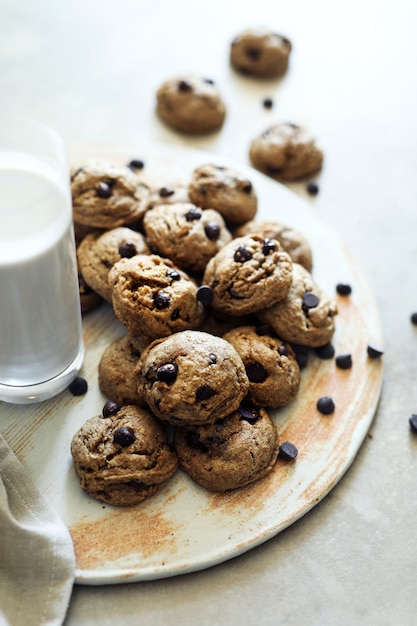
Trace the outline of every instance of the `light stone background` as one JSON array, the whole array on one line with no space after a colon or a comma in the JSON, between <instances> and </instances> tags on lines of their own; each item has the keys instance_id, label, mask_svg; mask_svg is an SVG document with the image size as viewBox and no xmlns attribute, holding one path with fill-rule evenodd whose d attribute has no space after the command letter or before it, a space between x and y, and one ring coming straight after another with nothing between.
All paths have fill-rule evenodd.
<instances>
[{"instance_id":1,"label":"light stone background","mask_svg":"<svg viewBox=\"0 0 417 626\"><path fill-rule=\"evenodd\" d=\"M65 626L155 624L191 626L253 624L259 626L337 626L342 625L411 626L417 623L417 503L417 436L409 432L408 417L417 410L417 330L408 319L417 306L415 269L417 264L417 5L416 0L351 0L348 4L326 0L212 0L208 2L185 0L0 0L0 112L22 112L54 126L68 144L97 140L161 140L209 150L247 164L249 141L271 123L282 118L308 125L325 150L325 166L319 177L320 195L309 198L303 184L288 185L336 227L367 276L378 303L385 337L385 376L381 402L370 433L351 468L334 490L305 517L266 544L226 563L198 573L152 582L104 587L75 587ZM191 70L217 80L228 106L228 117L221 132L205 138L186 138L167 129L155 116L155 90L164 79ZM294 43L289 72L281 81L257 82L236 75L228 65L229 42L243 27L264 24L288 36ZM274 98L275 107L269 112L260 104L265 96Z\"/></svg>"}]
</instances>

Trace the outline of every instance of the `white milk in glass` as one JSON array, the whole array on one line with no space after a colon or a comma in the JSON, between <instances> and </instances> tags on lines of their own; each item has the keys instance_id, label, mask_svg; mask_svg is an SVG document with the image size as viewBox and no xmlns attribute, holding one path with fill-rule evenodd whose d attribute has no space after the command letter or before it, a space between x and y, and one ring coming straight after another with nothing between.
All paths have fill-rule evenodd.
<instances>
[{"instance_id":1,"label":"white milk in glass","mask_svg":"<svg viewBox=\"0 0 417 626\"><path fill-rule=\"evenodd\" d=\"M42 161L24 153L0 151L0 386L22 387L44 383L63 373L82 357L82 337L78 282L72 220L71 201L68 182L61 179L58 172Z\"/></svg>"}]
</instances>

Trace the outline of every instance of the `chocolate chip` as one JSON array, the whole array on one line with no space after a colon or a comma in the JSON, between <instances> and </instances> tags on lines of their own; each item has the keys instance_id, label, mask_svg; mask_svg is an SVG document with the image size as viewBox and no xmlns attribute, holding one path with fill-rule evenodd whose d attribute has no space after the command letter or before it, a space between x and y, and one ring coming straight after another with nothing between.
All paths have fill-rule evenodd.
<instances>
[{"instance_id":1,"label":"chocolate chip","mask_svg":"<svg viewBox=\"0 0 417 626\"><path fill-rule=\"evenodd\" d=\"M202 443L200 439L200 435L198 432L189 430L191 431L187 431L186 436L186 441L188 446L193 449L200 450L204 452L208 452L208 448Z\"/></svg>"},{"instance_id":2,"label":"chocolate chip","mask_svg":"<svg viewBox=\"0 0 417 626\"><path fill-rule=\"evenodd\" d=\"M288 350L286 345L284 344L282 344L278 350L278 352L280 356L288 356Z\"/></svg>"},{"instance_id":3,"label":"chocolate chip","mask_svg":"<svg viewBox=\"0 0 417 626\"><path fill-rule=\"evenodd\" d=\"M252 59L253 60L257 60L260 58L261 54L261 50L258 48L256 48L250 47L246 49L246 55Z\"/></svg>"},{"instance_id":4,"label":"chocolate chip","mask_svg":"<svg viewBox=\"0 0 417 626\"><path fill-rule=\"evenodd\" d=\"M276 245L274 241L267 238L265 238L263 244L262 251L265 256L269 256L268 255L276 250Z\"/></svg>"},{"instance_id":5,"label":"chocolate chip","mask_svg":"<svg viewBox=\"0 0 417 626\"><path fill-rule=\"evenodd\" d=\"M135 245L131 242L126 242L122 244L121 244L118 249L119 253L122 258L130 258L136 255L137 254L137 250Z\"/></svg>"},{"instance_id":6,"label":"chocolate chip","mask_svg":"<svg viewBox=\"0 0 417 626\"><path fill-rule=\"evenodd\" d=\"M208 84L214 85L215 83L216 82L212 79L208 78L204 78L204 82Z\"/></svg>"},{"instance_id":7,"label":"chocolate chip","mask_svg":"<svg viewBox=\"0 0 417 626\"><path fill-rule=\"evenodd\" d=\"M209 360L210 364L216 364L217 362L217 358L215 354L210 354L209 356Z\"/></svg>"},{"instance_id":8,"label":"chocolate chip","mask_svg":"<svg viewBox=\"0 0 417 626\"><path fill-rule=\"evenodd\" d=\"M341 369L348 369L352 367L352 358L351 354L347 353L345 354L341 354L337 356L335 360L336 366L340 368Z\"/></svg>"},{"instance_id":9,"label":"chocolate chip","mask_svg":"<svg viewBox=\"0 0 417 626\"><path fill-rule=\"evenodd\" d=\"M327 415L333 413L335 409L335 405L331 397L325 396L323 397L322 397L318 400L316 405L318 410L323 414Z\"/></svg>"},{"instance_id":10,"label":"chocolate chip","mask_svg":"<svg viewBox=\"0 0 417 626\"><path fill-rule=\"evenodd\" d=\"M297 457L298 453L298 450L295 445L288 441L284 441L279 447L279 457L287 461L289 461L293 460Z\"/></svg>"},{"instance_id":11,"label":"chocolate chip","mask_svg":"<svg viewBox=\"0 0 417 626\"><path fill-rule=\"evenodd\" d=\"M173 195L175 193L174 190L174 189L166 187L161 187L158 191L160 197L163 198L169 197Z\"/></svg>"},{"instance_id":12,"label":"chocolate chip","mask_svg":"<svg viewBox=\"0 0 417 626\"><path fill-rule=\"evenodd\" d=\"M248 422L252 424L254 424L259 418L259 413L255 407L251 407L243 404L239 406L237 410L240 416L240 419Z\"/></svg>"},{"instance_id":13,"label":"chocolate chip","mask_svg":"<svg viewBox=\"0 0 417 626\"><path fill-rule=\"evenodd\" d=\"M136 479L127 482L126 485L130 488L134 490L135 492L139 492L142 491L148 487L143 481L140 481Z\"/></svg>"},{"instance_id":14,"label":"chocolate chip","mask_svg":"<svg viewBox=\"0 0 417 626\"><path fill-rule=\"evenodd\" d=\"M320 358L323 359L330 359L334 357L335 351L333 344L329 342L323 346L317 347L315 350L316 355Z\"/></svg>"},{"instance_id":15,"label":"chocolate chip","mask_svg":"<svg viewBox=\"0 0 417 626\"><path fill-rule=\"evenodd\" d=\"M417 325L417 312L413 312L410 317L411 322L413 325Z\"/></svg>"},{"instance_id":16,"label":"chocolate chip","mask_svg":"<svg viewBox=\"0 0 417 626\"><path fill-rule=\"evenodd\" d=\"M309 181L307 185L307 191L309 194L310 195L314 196L318 194L319 192L319 188L318 184L314 181Z\"/></svg>"},{"instance_id":17,"label":"chocolate chip","mask_svg":"<svg viewBox=\"0 0 417 626\"><path fill-rule=\"evenodd\" d=\"M262 324L256 327L256 333L258 336L262 336L266 335L272 337L273 337L275 333L274 332L272 328L269 324Z\"/></svg>"},{"instance_id":18,"label":"chocolate chip","mask_svg":"<svg viewBox=\"0 0 417 626\"><path fill-rule=\"evenodd\" d=\"M83 395L87 392L88 388L88 384L86 380L84 378L80 377L76 377L71 383L68 388L71 393L75 396L79 396Z\"/></svg>"},{"instance_id":19,"label":"chocolate chip","mask_svg":"<svg viewBox=\"0 0 417 626\"><path fill-rule=\"evenodd\" d=\"M168 277L172 280L176 280L174 281L180 280L181 277L179 272L177 270L173 269L169 269L166 273L167 277Z\"/></svg>"},{"instance_id":20,"label":"chocolate chip","mask_svg":"<svg viewBox=\"0 0 417 626\"><path fill-rule=\"evenodd\" d=\"M212 397L216 393L214 389L208 385L203 385L199 387L198 387L196 391L196 400L198 401L207 400Z\"/></svg>"},{"instance_id":21,"label":"chocolate chip","mask_svg":"<svg viewBox=\"0 0 417 626\"><path fill-rule=\"evenodd\" d=\"M417 433L417 414L412 414L409 419L409 423L411 430L415 433Z\"/></svg>"},{"instance_id":22,"label":"chocolate chip","mask_svg":"<svg viewBox=\"0 0 417 626\"><path fill-rule=\"evenodd\" d=\"M233 299L238 299L242 300L245 299L245 295L242 295L237 292L233 287L231 287L227 288L227 290L230 295Z\"/></svg>"},{"instance_id":23,"label":"chocolate chip","mask_svg":"<svg viewBox=\"0 0 417 626\"><path fill-rule=\"evenodd\" d=\"M306 310L317 307L319 303L319 299L314 293L310 291L306 291L303 296L302 307L305 311Z\"/></svg>"},{"instance_id":24,"label":"chocolate chip","mask_svg":"<svg viewBox=\"0 0 417 626\"><path fill-rule=\"evenodd\" d=\"M112 185L106 182L100 182L96 187L96 194L101 198L109 198L112 194Z\"/></svg>"},{"instance_id":25,"label":"chocolate chip","mask_svg":"<svg viewBox=\"0 0 417 626\"><path fill-rule=\"evenodd\" d=\"M211 303L213 299L214 294L212 288L208 285L201 285L197 290L196 296L198 301L206 307L208 307Z\"/></svg>"},{"instance_id":26,"label":"chocolate chip","mask_svg":"<svg viewBox=\"0 0 417 626\"><path fill-rule=\"evenodd\" d=\"M205 186L204 185L200 185L199 188L199 193L204 196L207 194L207 191Z\"/></svg>"},{"instance_id":27,"label":"chocolate chip","mask_svg":"<svg viewBox=\"0 0 417 626\"><path fill-rule=\"evenodd\" d=\"M158 290L154 295L153 300L155 305L158 310L161 310L166 308L169 307L171 301L171 297L165 292L161 290Z\"/></svg>"},{"instance_id":28,"label":"chocolate chip","mask_svg":"<svg viewBox=\"0 0 417 626\"><path fill-rule=\"evenodd\" d=\"M307 347L297 344L292 344L292 347L295 353L296 360L300 368L301 369L303 369L307 366L309 357L309 352Z\"/></svg>"},{"instance_id":29,"label":"chocolate chip","mask_svg":"<svg viewBox=\"0 0 417 626\"><path fill-rule=\"evenodd\" d=\"M252 253L247 248L243 246L239 246L237 250L235 251L234 258L235 262L243 263L251 259L252 257Z\"/></svg>"},{"instance_id":30,"label":"chocolate chip","mask_svg":"<svg viewBox=\"0 0 417 626\"><path fill-rule=\"evenodd\" d=\"M372 359L376 359L380 358L383 354L383 351L379 348L373 345L368 345L367 348L367 352L368 356Z\"/></svg>"},{"instance_id":31,"label":"chocolate chip","mask_svg":"<svg viewBox=\"0 0 417 626\"><path fill-rule=\"evenodd\" d=\"M137 169L139 170L144 168L144 161L139 159L133 159L128 163L128 167L132 169Z\"/></svg>"},{"instance_id":32,"label":"chocolate chip","mask_svg":"<svg viewBox=\"0 0 417 626\"><path fill-rule=\"evenodd\" d=\"M202 215L201 211L194 207L192 207L186 212L185 216L186 220L190 222L191 221L195 221L200 219Z\"/></svg>"},{"instance_id":33,"label":"chocolate chip","mask_svg":"<svg viewBox=\"0 0 417 626\"><path fill-rule=\"evenodd\" d=\"M120 408L119 404L113 401L107 401L103 407L102 412L103 417L107 418L108 417L118 412Z\"/></svg>"},{"instance_id":34,"label":"chocolate chip","mask_svg":"<svg viewBox=\"0 0 417 626\"><path fill-rule=\"evenodd\" d=\"M216 241L219 238L221 230L219 225L218 224L214 222L209 222L204 228L205 233L208 239L212 241Z\"/></svg>"},{"instance_id":35,"label":"chocolate chip","mask_svg":"<svg viewBox=\"0 0 417 626\"><path fill-rule=\"evenodd\" d=\"M269 109L271 109L273 106L273 100L270 98L266 98L263 100L263 104L264 108Z\"/></svg>"},{"instance_id":36,"label":"chocolate chip","mask_svg":"<svg viewBox=\"0 0 417 626\"><path fill-rule=\"evenodd\" d=\"M172 383L177 378L178 370L177 366L172 363L168 363L159 367L156 371L157 380L168 383Z\"/></svg>"},{"instance_id":37,"label":"chocolate chip","mask_svg":"<svg viewBox=\"0 0 417 626\"><path fill-rule=\"evenodd\" d=\"M242 186L241 190L245 193L249 195L252 191L253 187L251 182L247 181L249 182L244 182L246 183Z\"/></svg>"},{"instance_id":38,"label":"chocolate chip","mask_svg":"<svg viewBox=\"0 0 417 626\"><path fill-rule=\"evenodd\" d=\"M132 429L128 427L121 427L114 430L113 442L123 447L126 447L130 445L134 442L136 438L134 433Z\"/></svg>"},{"instance_id":39,"label":"chocolate chip","mask_svg":"<svg viewBox=\"0 0 417 626\"><path fill-rule=\"evenodd\" d=\"M178 319L180 315L180 310L179 308L175 308L172 313L170 318L172 322Z\"/></svg>"},{"instance_id":40,"label":"chocolate chip","mask_svg":"<svg viewBox=\"0 0 417 626\"><path fill-rule=\"evenodd\" d=\"M350 295L352 291L352 289L350 285L346 283L338 283L336 286L336 290L339 295Z\"/></svg>"},{"instance_id":41,"label":"chocolate chip","mask_svg":"<svg viewBox=\"0 0 417 626\"><path fill-rule=\"evenodd\" d=\"M267 372L261 363L257 362L250 362L245 365L246 374L250 382L259 383L265 380L267 376Z\"/></svg>"},{"instance_id":42,"label":"chocolate chip","mask_svg":"<svg viewBox=\"0 0 417 626\"><path fill-rule=\"evenodd\" d=\"M184 92L188 92L192 91L192 86L189 82L185 80L181 80L178 84L178 90Z\"/></svg>"}]
</instances>

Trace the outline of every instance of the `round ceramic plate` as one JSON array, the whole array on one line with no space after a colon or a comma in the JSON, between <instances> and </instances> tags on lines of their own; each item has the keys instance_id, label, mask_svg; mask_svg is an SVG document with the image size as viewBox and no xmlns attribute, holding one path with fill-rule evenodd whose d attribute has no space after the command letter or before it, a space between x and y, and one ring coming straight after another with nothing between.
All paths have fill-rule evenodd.
<instances>
[{"instance_id":1,"label":"round ceramic plate","mask_svg":"<svg viewBox=\"0 0 417 626\"><path fill-rule=\"evenodd\" d=\"M210 493L199 487L179 470L155 496L133 508L117 508L95 501L82 491L72 465L70 445L73 434L88 418L100 413L106 400L98 388L97 365L108 342L125 333L124 327L117 321L109 304L105 303L84 317L85 360L81 373L88 381L89 391L84 397L74 397L67 391L39 405L10 405L0 402L0 425L2 433L33 477L36 484L67 524L74 542L77 563L76 582L83 584L106 584L162 578L203 569L236 556L266 541L303 516L333 488L353 461L368 431L377 407L382 381L382 360L368 358L367 344L382 344L380 324L374 299L363 275L345 249L336 232L316 215L309 205L285 187L249 168L214 155L177 146L108 143L76 148L70 158L75 166L88 157L108 158L123 164L136 157L144 160L143 178L157 186L188 182L193 168L208 162L233 166L246 174L255 187L259 202L258 219L273 219L295 227L307 237L312 246L314 263L313 275L319 286L335 299L339 310L333 343L337 353L352 353L353 367L348 370L337 369L333 360L320 360L312 351L307 367L302 370L302 380L297 398L285 408L271 412L282 441L290 441L299 449L298 457L292 462L278 461L273 471L265 478L246 488L223 494ZM316 411L316 401L322 396L332 396L336 407L333 415L325 416ZM340 282L350 283L353 289L351 296L337 296L336 284Z\"/></svg>"}]
</instances>

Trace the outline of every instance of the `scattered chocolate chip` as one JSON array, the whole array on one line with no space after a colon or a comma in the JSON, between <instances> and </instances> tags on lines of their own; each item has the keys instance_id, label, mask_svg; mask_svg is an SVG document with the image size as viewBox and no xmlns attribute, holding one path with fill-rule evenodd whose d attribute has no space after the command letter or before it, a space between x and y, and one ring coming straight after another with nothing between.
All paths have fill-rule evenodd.
<instances>
[{"instance_id":1,"label":"scattered chocolate chip","mask_svg":"<svg viewBox=\"0 0 417 626\"><path fill-rule=\"evenodd\" d=\"M211 303L213 299L214 294L212 288L208 285L200 285L202 286L198 287L196 295L197 299L203 306L208 307Z\"/></svg>"},{"instance_id":2,"label":"scattered chocolate chip","mask_svg":"<svg viewBox=\"0 0 417 626\"><path fill-rule=\"evenodd\" d=\"M316 406L320 413L327 415L333 413L335 409L335 405L331 397L325 396L320 398L317 402Z\"/></svg>"},{"instance_id":3,"label":"scattered chocolate chip","mask_svg":"<svg viewBox=\"0 0 417 626\"><path fill-rule=\"evenodd\" d=\"M144 168L144 161L139 159L133 159L128 163L128 167L132 169L136 169L140 170Z\"/></svg>"},{"instance_id":4,"label":"scattered chocolate chip","mask_svg":"<svg viewBox=\"0 0 417 626\"><path fill-rule=\"evenodd\" d=\"M188 446L193 449L200 450L203 452L207 452L208 448L202 443L200 439L200 435L198 432L189 430L191 431L187 431L186 436L186 441Z\"/></svg>"},{"instance_id":5,"label":"scattered chocolate chip","mask_svg":"<svg viewBox=\"0 0 417 626\"><path fill-rule=\"evenodd\" d=\"M180 280L181 277L179 272L177 270L173 269L169 269L166 273L167 277L168 277L172 280L176 280L174 281Z\"/></svg>"},{"instance_id":6,"label":"scattered chocolate chip","mask_svg":"<svg viewBox=\"0 0 417 626\"><path fill-rule=\"evenodd\" d=\"M417 433L417 414L412 414L409 419L409 423L411 430L415 433Z\"/></svg>"},{"instance_id":7,"label":"scattered chocolate chip","mask_svg":"<svg viewBox=\"0 0 417 626\"><path fill-rule=\"evenodd\" d=\"M252 191L253 187L251 182L247 181L249 182L245 182L241 189L242 191L243 192L249 195Z\"/></svg>"},{"instance_id":8,"label":"scattered chocolate chip","mask_svg":"<svg viewBox=\"0 0 417 626\"><path fill-rule=\"evenodd\" d=\"M279 457L287 461L289 461L293 460L297 457L298 453L298 450L295 445L288 441L284 441L279 447Z\"/></svg>"},{"instance_id":9,"label":"scattered chocolate chip","mask_svg":"<svg viewBox=\"0 0 417 626\"><path fill-rule=\"evenodd\" d=\"M265 98L263 101L263 107L266 109L271 109L273 106L273 100L270 98Z\"/></svg>"},{"instance_id":10,"label":"scattered chocolate chip","mask_svg":"<svg viewBox=\"0 0 417 626\"><path fill-rule=\"evenodd\" d=\"M274 241L267 238L265 238L263 244L262 251L265 256L269 256L268 255L276 250L276 245Z\"/></svg>"},{"instance_id":11,"label":"scattered chocolate chip","mask_svg":"<svg viewBox=\"0 0 417 626\"><path fill-rule=\"evenodd\" d=\"M137 254L137 250L135 245L131 242L126 242L122 244L121 244L118 249L119 253L122 258L130 258L136 255Z\"/></svg>"},{"instance_id":12,"label":"scattered chocolate chip","mask_svg":"<svg viewBox=\"0 0 417 626\"><path fill-rule=\"evenodd\" d=\"M417 325L417 312L413 312L410 317L411 322L413 325Z\"/></svg>"},{"instance_id":13,"label":"scattered chocolate chip","mask_svg":"<svg viewBox=\"0 0 417 626\"><path fill-rule=\"evenodd\" d=\"M185 80L181 80L178 84L178 90L184 92L188 92L192 91L192 86L189 82Z\"/></svg>"},{"instance_id":14,"label":"scattered chocolate chip","mask_svg":"<svg viewBox=\"0 0 417 626\"><path fill-rule=\"evenodd\" d=\"M215 81L213 79L209 78L204 78L204 82L208 84L214 85L215 83Z\"/></svg>"},{"instance_id":15,"label":"scattered chocolate chip","mask_svg":"<svg viewBox=\"0 0 417 626\"><path fill-rule=\"evenodd\" d=\"M319 299L313 292L307 291L306 291L303 296L302 306L304 310L313 308L317 307L319 303Z\"/></svg>"},{"instance_id":16,"label":"scattered chocolate chip","mask_svg":"<svg viewBox=\"0 0 417 626\"><path fill-rule=\"evenodd\" d=\"M171 383L177 378L178 370L177 366L172 363L168 363L159 367L156 371L156 375L158 380L162 382Z\"/></svg>"},{"instance_id":17,"label":"scattered chocolate chip","mask_svg":"<svg viewBox=\"0 0 417 626\"><path fill-rule=\"evenodd\" d=\"M293 349L295 353L296 360L300 368L301 369L303 369L307 366L309 357L309 351L307 347L299 344L291 344Z\"/></svg>"},{"instance_id":18,"label":"scattered chocolate chip","mask_svg":"<svg viewBox=\"0 0 417 626\"><path fill-rule=\"evenodd\" d=\"M96 194L101 198L109 198L112 194L112 187L109 183L105 182L100 182L96 187Z\"/></svg>"},{"instance_id":19,"label":"scattered chocolate chip","mask_svg":"<svg viewBox=\"0 0 417 626\"><path fill-rule=\"evenodd\" d=\"M340 368L341 369L348 369L352 367L352 358L351 354L347 353L345 354L341 354L337 356L335 360L336 366Z\"/></svg>"},{"instance_id":20,"label":"scattered chocolate chip","mask_svg":"<svg viewBox=\"0 0 417 626\"><path fill-rule=\"evenodd\" d=\"M198 387L196 391L196 400L198 401L207 400L212 397L216 393L214 389L208 385L203 385L199 387Z\"/></svg>"},{"instance_id":21,"label":"scattered chocolate chip","mask_svg":"<svg viewBox=\"0 0 417 626\"><path fill-rule=\"evenodd\" d=\"M210 364L216 364L217 362L217 358L215 354L210 354L209 356L209 360Z\"/></svg>"},{"instance_id":22,"label":"scattered chocolate chip","mask_svg":"<svg viewBox=\"0 0 417 626\"><path fill-rule=\"evenodd\" d=\"M76 377L71 383L68 388L71 393L75 396L79 396L83 395L87 392L88 388L88 384L86 380L84 378L80 377Z\"/></svg>"},{"instance_id":23,"label":"scattered chocolate chip","mask_svg":"<svg viewBox=\"0 0 417 626\"><path fill-rule=\"evenodd\" d=\"M213 222L209 222L204 228L205 233L208 239L212 241L216 241L219 238L220 234L220 227L217 223Z\"/></svg>"},{"instance_id":24,"label":"scattered chocolate chip","mask_svg":"<svg viewBox=\"0 0 417 626\"><path fill-rule=\"evenodd\" d=\"M107 401L103 407L102 412L103 417L107 418L108 417L118 412L120 408L119 404L113 401Z\"/></svg>"},{"instance_id":25,"label":"scattered chocolate chip","mask_svg":"<svg viewBox=\"0 0 417 626\"><path fill-rule=\"evenodd\" d=\"M186 213L185 215L186 221L193 221L200 220L202 214L200 210L194 207L191 207Z\"/></svg>"},{"instance_id":26,"label":"scattered chocolate chip","mask_svg":"<svg viewBox=\"0 0 417 626\"><path fill-rule=\"evenodd\" d=\"M320 358L323 359L330 359L334 357L335 351L333 344L329 342L323 346L317 347L315 350L316 355Z\"/></svg>"},{"instance_id":27,"label":"scattered chocolate chip","mask_svg":"<svg viewBox=\"0 0 417 626\"><path fill-rule=\"evenodd\" d=\"M319 192L319 187L316 181L309 181L307 185L307 190L308 194L314 196L318 194Z\"/></svg>"},{"instance_id":28,"label":"scattered chocolate chip","mask_svg":"<svg viewBox=\"0 0 417 626\"><path fill-rule=\"evenodd\" d=\"M248 422L252 424L254 424L259 418L259 414L256 408L241 404L237 410L240 416L240 419Z\"/></svg>"},{"instance_id":29,"label":"scattered chocolate chip","mask_svg":"<svg viewBox=\"0 0 417 626\"><path fill-rule=\"evenodd\" d=\"M379 348L373 345L368 345L367 348L367 352L368 356L372 359L376 359L380 358L383 354L383 351Z\"/></svg>"},{"instance_id":30,"label":"scattered chocolate chip","mask_svg":"<svg viewBox=\"0 0 417 626\"><path fill-rule=\"evenodd\" d=\"M234 261L236 262L243 263L251 259L252 257L252 253L248 249L243 246L239 246L235 252L234 257Z\"/></svg>"},{"instance_id":31,"label":"scattered chocolate chip","mask_svg":"<svg viewBox=\"0 0 417 626\"><path fill-rule=\"evenodd\" d=\"M267 376L267 372L261 363L255 361L255 362L246 363L245 368L247 376L250 382L259 383L265 380Z\"/></svg>"},{"instance_id":32,"label":"scattered chocolate chip","mask_svg":"<svg viewBox=\"0 0 417 626\"><path fill-rule=\"evenodd\" d=\"M171 301L171 297L165 292L161 290L159 290L154 294L153 299L155 305L158 310L161 310L166 308L169 307Z\"/></svg>"},{"instance_id":33,"label":"scattered chocolate chip","mask_svg":"<svg viewBox=\"0 0 417 626\"><path fill-rule=\"evenodd\" d=\"M174 189L166 187L161 187L158 191L160 197L163 198L169 197L173 195L175 193L174 190Z\"/></svg>"},{"instance_id":34,"label":"scattered chocolate chip","mask_svg":"<svg viewBox=\"0 0 417 626\"><path fill-rule=\"evenodd\" d=\"M128 427L121 427L114 430L113 442L123 447L126 447L130 445L134 442L136 438L134 433L132 429Z\"/></svg>"},{"instance_id":35,"label":"scattered chocolate chip","mask_svg":"<svg viewBox=\"0 0 417 626\"><path fill-rule=\"evenodd\" d=\"M336 286L336 290L339 295L349 295L352 293L352 289L350 285L346 283L338 283Z\"/></svg>"}]
</instances>

